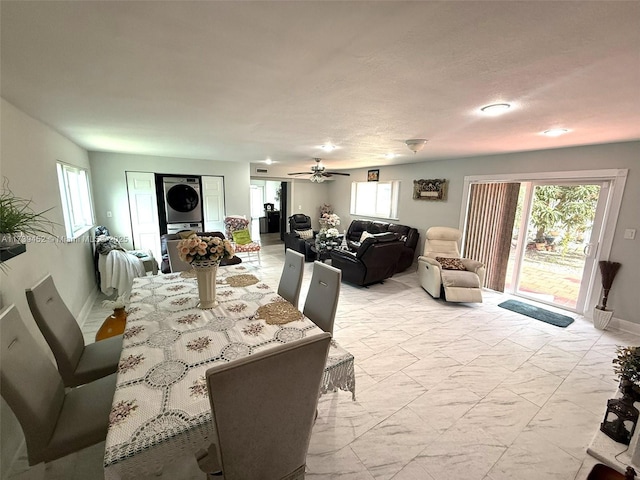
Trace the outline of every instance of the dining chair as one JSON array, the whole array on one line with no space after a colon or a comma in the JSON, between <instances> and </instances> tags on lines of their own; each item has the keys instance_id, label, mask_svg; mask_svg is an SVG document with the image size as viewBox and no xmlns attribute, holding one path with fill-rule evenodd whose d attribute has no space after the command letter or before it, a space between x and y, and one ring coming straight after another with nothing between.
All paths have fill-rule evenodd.
<instances>
[{"instance_id":1,"label":"dining chair","mask_svg":"<svg viewBox=\"0 0 640 480\"><path fill-rule=\"evenodd\" d=\"M314 262L312 277L305 302L303 314L310 319L320 328L326 332L333 333L334 322L338 303L341 284L341 270L318 261Z\"/></svg>"},{"instance_id":2,"label":"dining chair","mask_svg":"<svg viewBox=\"0 0 640 480\"><path fill-rule=\"evenodd\" d=\"M1 334L0 341L0 392L21 425L25 438L29 465L52 461L105 440L116 382L116 373L66 392L62 379L45 350L38 344L21 318L16 306L10 305L0 315Z\"/></svg>"},{"instance_id":3,"label":"dining chair","mask_svg":"<svg viewBox=\"0 0 640 480\"><path fill-rule=\"evenodd\" d=\"M98 342L86 345L80 327L60 296L50 275L48 275L35 286L26 290L26 296L32 314L39 328L53 353L61 376L66 387L73 387L93 381L116 372L122 348L122 335L114 336Z\"/></svg>"},{"instance_id":4,"label":"dining chair","mask_svg":"<svg viewBox=\"0 0 640 480\"><path fill-rule=\"evenodd\" d=\"M322 378L331 338L331 334L323 333L297 340L229 362L216 365L207 370L206 377L217 441L207 451L196 455L202 468L206 466L206 473L220 471L225 480L251 480L303 479L307 454Z\"/></svg>"},{"instance_id":5,"label":"dining chair","mask_svg":"<svg viewBox=\"0 0 640 480\"><path fill-rule=\"evenodd\" d=\"M175 273L176 272L189 271L193 268L191 264L183 260L179 256L177 246L181 240L167 240L167 251L169 258L169 263L171 272Z\"/></svg>"},{"instance_id":6,"label":"dining chair","mask_svg":"<svg viewBox=\"0 0 640 480\"><path fill-rule=\"evenodd\" d=\"M285 253L285 261L278 288L277 293L282 297L298 308L298 304L301 288L304 270L305 255L291 249L287 249Z\"/></svg>"}]
</instances>

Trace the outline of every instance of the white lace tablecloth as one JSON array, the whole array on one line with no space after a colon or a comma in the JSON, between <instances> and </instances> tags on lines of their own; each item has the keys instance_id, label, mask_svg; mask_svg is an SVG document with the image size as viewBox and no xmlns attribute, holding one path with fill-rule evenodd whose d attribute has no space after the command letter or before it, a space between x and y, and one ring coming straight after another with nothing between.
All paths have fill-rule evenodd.
<instances>
[{"instance_id":1,"label":"white lace tablecloth","mask_svg":"<svg viewBox=\"0 0 640 480\"><path fill-rule=\"evenodd\" d=\"M210 310L197 309L198 297L196 280L179 273L138 278L134 281L117 380L105 450L105 480L134 478L158 472L175 459L187 456L207 447L215 438L204 374L212 365L266 350L287 342L321 333L320 329L306 317L280 325L270 324L257 314L259 307L283 301L269 286L259 281L256 271L243 265L218 268L217 287L218 307ZM321 389L322 393L339 389L350 391L355 396L354 357L332 341Z\"/></svg>"}]
</instances>

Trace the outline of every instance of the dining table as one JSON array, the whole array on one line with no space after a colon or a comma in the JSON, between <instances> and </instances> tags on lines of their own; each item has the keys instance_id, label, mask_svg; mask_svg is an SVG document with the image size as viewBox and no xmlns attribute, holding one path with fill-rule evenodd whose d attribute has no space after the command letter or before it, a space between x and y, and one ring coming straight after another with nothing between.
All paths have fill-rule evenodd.
<instances>
[{"instance_id":1,"label":"dining table","mask_svg":"<svg viewBox=\"0 0 640 480\"><path fill-rule=\"evenodd\" d=\"M104 475L106 480L132 479L160 473L163 467L207 448L216 438L205 377L207 369L217 364L274 348L281 344L322 333L321 329L259 278L259 268L240 264L218 268L216 283L217 306L211 309L200 309L197 282L193 271L141 277L134 279L123 340L123 347L117 372L117 381L105 444ZM349 391L355 400L354 357L332 339L319 394L340 390Z\"/></svg>"}]
</instances>

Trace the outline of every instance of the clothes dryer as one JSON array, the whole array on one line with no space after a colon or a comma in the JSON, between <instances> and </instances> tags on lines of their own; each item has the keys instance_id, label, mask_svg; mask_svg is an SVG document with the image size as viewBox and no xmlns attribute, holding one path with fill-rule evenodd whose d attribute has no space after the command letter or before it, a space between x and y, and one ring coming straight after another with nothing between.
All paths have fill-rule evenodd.
<instances>
[{"instance_id":1,"label":"clothes dryer","mask_svg":"<svg viewBox=\"0 0 640 480\"><path fill-rule=\"evenodd\" d=\"M167 224L178 223L201 223L203 220L203 214L201 201L200 178L196 177L164 177L163 182L164 199Z\"/></svg>"}]
</instances>

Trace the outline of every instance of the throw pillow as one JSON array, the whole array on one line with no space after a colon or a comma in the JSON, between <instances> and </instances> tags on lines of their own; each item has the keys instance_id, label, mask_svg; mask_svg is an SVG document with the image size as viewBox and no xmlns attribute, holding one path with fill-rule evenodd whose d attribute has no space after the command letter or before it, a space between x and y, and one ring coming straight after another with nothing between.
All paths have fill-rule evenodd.
<instances>
[{"instance_id":1,"label":"throw pillow","mask_svg":"<svg viewBox=\"0 0 640 480\"><path fill-rule=\"evenodd\" d=\"M312 239L313 237L313 231L312 229L309 229L305 230L296 230L297 235L302 239Z\"/></svg>"},{"instance_id":2,"label":"throw pillow","mask_svg":"<svg viewBox=\"0 0 640 480\"><path fill-rule=\"evenodd\" d=\"M452 270L466 270L466 269L460 258L437 257L434 259L439 262L443 269Z\"/></svg>"},{"instance_id":3,"label":"throw pillow","mask_svg":"<svg viewBox=\"0 0 640 480\"><path fill-rule=\"evenodd\" d=\"M177 234L181 239L185 239L188 238L196 232L192 230L185 230L187 231L182 231Z\"/></svg>"},{"instance_id":4,"label":"throw pillow","mask_svg":"<svg viewBox=\"0 0 640 480\"><path fill-rule=\"evenodd\" d=\"M366 231L363 231L359 240L359 243L363 243L366 238L373 237L374 235Z\"/></svg>"},{"instance_id":5,"label":"throw pillow","mask_svg":"<svg viewBox=\"0 0 640 480\"><path fill-rule=\"evenodd\" d=\"M244 229L246 230L239 230L235 231L232 233L233 239L234 242L239 245L245 245L251 243L252 241L249 230Z\"/></svg>"}]
</instances>

